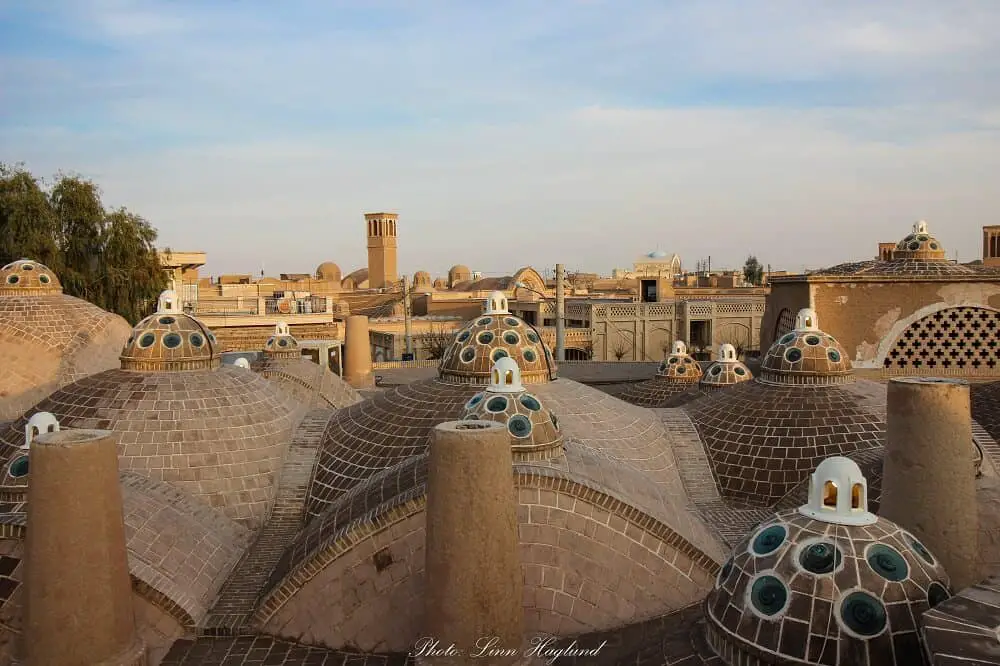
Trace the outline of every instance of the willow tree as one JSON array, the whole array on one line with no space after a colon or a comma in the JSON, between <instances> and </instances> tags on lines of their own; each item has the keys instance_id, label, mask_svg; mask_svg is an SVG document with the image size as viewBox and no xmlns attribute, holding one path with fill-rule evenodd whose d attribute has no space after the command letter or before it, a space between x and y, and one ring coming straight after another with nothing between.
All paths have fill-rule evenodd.
<instances>
[{"instance_id":1,"label":"willow tree","mask_svg":"<svg viewBox=\"0 0 1000 666\"><path fill-rule=\"evenodd\" d=\"M157 232L146 220L124 208L105 210L98 185L79 176L59 174L50 189L21 166L0 166L0 265L19 258L32 258L44 263L58 273L65 293L85 299L134 323L152 310L159 294L166 286L166 275L160 264L155 245Z\"/></svg>"}]
</instances>

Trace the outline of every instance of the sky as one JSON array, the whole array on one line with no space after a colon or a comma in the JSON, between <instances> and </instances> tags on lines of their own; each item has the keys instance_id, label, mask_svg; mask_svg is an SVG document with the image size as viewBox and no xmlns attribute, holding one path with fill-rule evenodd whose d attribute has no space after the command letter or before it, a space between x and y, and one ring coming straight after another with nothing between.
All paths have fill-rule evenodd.
<instances>
[{"instance_id":1,"label":"sky","mask_svg":"<svg viewBox=\"0 0 1000 666\"><path fill-rule=\"evenodd\" d=\"M164 247L208 252L208 273L310 272L323 261L335 261L345 273L366 265L364 212L390 211L399 213L399 269L442 275L456 262L489 275L509 274L524 265L608 273L653 250L677 252L687 268L710 256L714 267L740 267L749 253L777 269L798 270L875 257L878 242L899 240L922 218L950 252L965 262L981 255L981 225L998 223L1000 163L1000 2L993 0L363 0L0 0L0 162L23 162L36 175L75 172L99 183L108 206L125 206L151 220Z\"/></svg>"}]
</instances>

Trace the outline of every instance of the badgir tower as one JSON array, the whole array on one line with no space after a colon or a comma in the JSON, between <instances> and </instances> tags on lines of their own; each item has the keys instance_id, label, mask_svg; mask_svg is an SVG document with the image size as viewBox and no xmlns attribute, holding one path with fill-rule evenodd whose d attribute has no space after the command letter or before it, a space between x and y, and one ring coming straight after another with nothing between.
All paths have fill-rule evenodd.
<instances>
[{"instance_id":1,"label":"badgir tower","mask_svg":"<svg viewBox=\"0 0 1000 666\"><path fill-rule=\"evenodd\" d=\"M391 386L376 386L367 316L344 316L344 377L302 357L303 343L280 321L252 359L224 362L217 336L169 290L137 326L61 292L57 274L30 259L10 263L0 274L0 661L28 666L263 666L454 664L541 664L611 666L914 666L1000 664L1000 446L1000 384L992 383L996 270L989 261L972 266L950 263L924 223L876 258L776 280L766 308L766 344L758 364L739 357L733 344L720 344L710 361L698 361L680 340L646 377L613 396L561 369L536 324L518 316L500 285L447 342L433 376L413 374ZM378 289L397 281L395 214L367 215L369 264L366 274L343 277L335 264L322 264L316 273ZM473 279L468 267L455 265L446 282L461 285ZM413 287L438 289L424 272Z\"/></svg>"}]
</instances>

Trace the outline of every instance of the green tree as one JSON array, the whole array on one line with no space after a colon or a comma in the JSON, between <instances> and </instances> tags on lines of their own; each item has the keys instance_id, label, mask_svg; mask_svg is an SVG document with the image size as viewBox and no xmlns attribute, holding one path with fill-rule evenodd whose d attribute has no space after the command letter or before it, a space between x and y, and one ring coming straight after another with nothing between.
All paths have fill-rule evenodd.
<instances>
[{"instance_id":1,"label":"green tree","mask_svg":"<svg viewBox=\"0 0 1000 666\"><path fill-rule=\"evenodd\" d=\"M157 297L168 283L155 246L157 232L146 220L124 208L108 211L102 203L100 190L94 183L79 176L60 174L51 188L46 191L44 184L19 165L11 167L0 164L0 265L22 257L35 259L49 266L59 275L65 293L85 299L134 323L153 310Z\"/></svg>"},{"instance_id":2,"label":"green tree","mask_svg":"<svg viewBox=\"0 0 1000 666\"><path fill-rule=\"evenodd\" d=\"M763 285L764 269L758 260L755 255L749 255L745 263L743 269L743 274L746 281L755 286Z\"/></svg>"}]
</instances>

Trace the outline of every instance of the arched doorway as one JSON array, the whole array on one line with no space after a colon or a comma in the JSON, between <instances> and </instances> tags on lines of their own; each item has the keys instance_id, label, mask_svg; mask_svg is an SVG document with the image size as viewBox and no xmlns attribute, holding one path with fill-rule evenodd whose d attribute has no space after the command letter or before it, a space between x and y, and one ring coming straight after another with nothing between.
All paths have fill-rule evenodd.
<instances>
[{"instance_id":1,"label":"arched doorway","mask_svg":"<svg viewBox=\"0 0 1000 666\"><path fill-rule=\"evenodd\" d=\"M590 355L586 350L575 348L565 348L565 361L583 361L590 360Z\"/></svg>"},{"instance_id":2,"label":"arched doorway","mask_svg":"<svg viewBox=\"0 0 1000 666\"><path fill-rule=\"evenodd\" d=\"M970 306L960 306L939 310L916 321L906 328L892 344L883 361L883 369L894 374L917 373L930 371L947 374L1000 374L1000 312L985 308Z\"/></svg>"}]
</instances>

